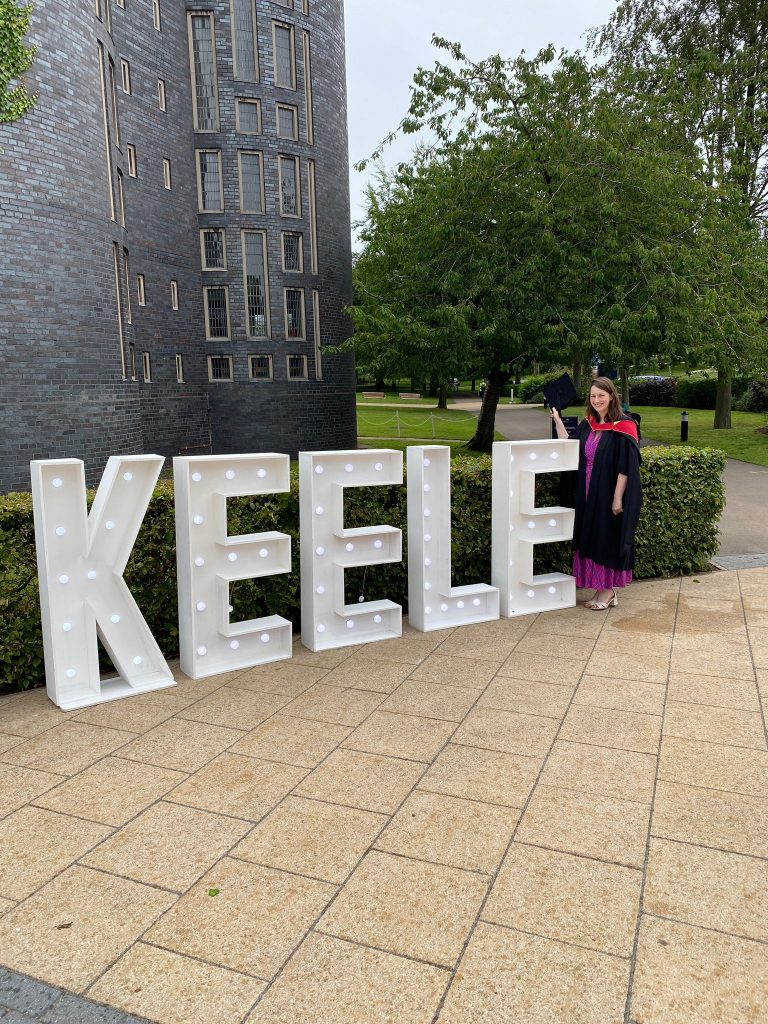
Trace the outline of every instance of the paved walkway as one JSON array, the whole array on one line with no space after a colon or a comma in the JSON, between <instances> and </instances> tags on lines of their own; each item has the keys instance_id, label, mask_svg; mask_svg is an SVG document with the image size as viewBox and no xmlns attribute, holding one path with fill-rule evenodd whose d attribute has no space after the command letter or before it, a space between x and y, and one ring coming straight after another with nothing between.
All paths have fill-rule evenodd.
<instances>
[{"instance_id":1,"label":"paved walkway","mask_svg":"<svg viewBox=\"0 0 768 1024\"><path fill-rule=\"evenodd\" d=\"M578 608L423 635L408 629L401 639L317 655L297 645L292 661L196 682L179 675L177 688L64 715L39 690L0 699L0 965L45 983L41 985L0 972L0 1005L11 1008L4 1024L32 1019L113 1024L122 1019L97 1006L72 1018L60 990L160 1024L764 1024L768 1021L768 753L761 697L768 702L768 569L635 584L606 615Z\"/></svg>"}]
</instances>

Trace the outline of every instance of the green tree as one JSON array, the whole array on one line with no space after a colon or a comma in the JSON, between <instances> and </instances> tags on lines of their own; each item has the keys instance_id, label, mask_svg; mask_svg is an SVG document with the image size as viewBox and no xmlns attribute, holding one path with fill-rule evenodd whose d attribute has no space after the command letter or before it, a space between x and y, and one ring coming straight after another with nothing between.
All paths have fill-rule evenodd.
<instances>
[{"instance_id":1,"label":"green tree","mask_svg":"<svg viewBox=\"0 0 768 1024\"><path fill-rule=\"evenodd\" d=\"M765 234L768 211L768 2L764 0L621 0L610 22L594 34L593 41L599 54L610 57L610 68L620 72L629 65L634 67L644 89L664 95L668 103L667 118L676 121L702 154L700 174L713 191L728 195L713 197L713 203L729 207L730 224L735 224L739 213L731 207L736 196L743 216L755 222L759 234ZM718 391L714 427L731 427L731 382L735 366L765 361L764 334L758 319L756 333L747 339L738 329L733 336L711 321L714 331L701 348L718 366ZM735 291L744 288L752 295L755 281L743 273ZM740 234L744 241L750 234L746 228Z\"/></svg>"},{"instance_id":2,"label":"green tree","mask_svg":"<svg viewBox=\"0 0 768 1024\"><path fill-rule=\"evenodd\" d=\"M19 6L16 0L0 0L0 123L9 123L22 117L34 105L35 97L28 94L22 77L32 64L35 49L25 45L25 37L29 29L32 9L31 5Z\"/></svg>"},{"instance_id":3,"label":"green tree","mask_svg":"<svg viewBox=\"0 0 768 1024\"><path fill-rule=\"evenodd\" d=\"M428 126L439 139L432 151L421 151L412 165L385 176L370 194L363 253L358 264L359 307L352 313L371 344L377 336L397 337L397 324L416 334L427 329L433 358L449 360L459 346L489 380L473 448L490 448L498 398L517 366L532 360L578 362L592 352L627 365L637 359L692 347L714 302L712 282L723 285L725 262L714 255L730 254L731 240L716 221L708 233L707 194L696 172L700 156L674 121L654 116L661 100L636 92L630 80L622 90L604 68L590 68L580 55L556 57L550 48L532 60L491 58L479 64L468 61L458 46L437 40L459 66L417 72L409 113L400 128L407 133Z\"/></svg>"}]
</instances>

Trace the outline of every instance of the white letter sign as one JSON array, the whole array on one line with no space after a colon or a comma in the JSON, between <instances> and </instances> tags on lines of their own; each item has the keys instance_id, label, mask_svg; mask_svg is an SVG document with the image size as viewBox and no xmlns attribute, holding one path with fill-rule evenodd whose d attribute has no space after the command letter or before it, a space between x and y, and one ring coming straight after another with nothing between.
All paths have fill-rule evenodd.
<instances>
[{"instance_id":1,"label":"white letter sign","mask_svg":"<svg viewBox=\"0 0 768 1024\"><path fill-rule=\"evenodd\" d=\"M496 587L481 583L456 587L451 586L451 547L450 448L445 446L416 446L407 448L408 522L408 621L418 630L427 631L478 622L499 619L499 593Z\"/></svg>"},{"instance_id":2,"label":"white letter sign","mask_svg":"<svg viewBox=\"0 0 768 1024\"><path fill-rule=\"evenodd\" d=\"M174 459L180 648L181 668L194 679L292 657L292 623L278 614L236 623L230 622L230 582L291 572L291 539L286 533L270 532L230 537L227 532L227 498L290 491L289 456L281 454L181 457Z\"/></svg>"},{"instance_id":3,"label":"white letter sign","mask_svg":"<svg viewBox=\"0 0 768 1024\"><path fill-rule=\"evenodd\" d=\"M533 575L534 545L567 540L573 537L574 509L561 507L535 508L535 481L537 473L574 470L578 467L579 443L572 440L544 440L525 442L494 442L493 447L492 492L492 582L499 588L501 616L508 617L575 606L575 578L561 573Z\"/></svg>"},{"instance_id":4,"label":"white letter sign","mask_svg":"<svg viewBox=\"0 0 768 1024\"><path fill-rule=\"evenodd\" d=\"M164 461L160 455L110 457L88 516L83 461L72 459L32 461L31 468L35 528L48 696L62 709L70 710L175 685L171 672L122 576ZM97 633L120 675L117 679L100 680Z\"/></svg>"},{"instance_id":5,"label":"white letter sign","mask_svg":"<svg viewBox=\"0 0 768 1024\"><path fill-rule=\"evenodd\" d=\"M302 643L314 652L400 636L402 632L402 608L385 599L346 606L344 594L344 568L401 561L402 555L402 535L400 530L387 525L345 530L343 524L343 488L402 483L402 453L398 451L369 449L337 452L300 453L301 606L302 614Z\"/></svg>"}]
</instances>

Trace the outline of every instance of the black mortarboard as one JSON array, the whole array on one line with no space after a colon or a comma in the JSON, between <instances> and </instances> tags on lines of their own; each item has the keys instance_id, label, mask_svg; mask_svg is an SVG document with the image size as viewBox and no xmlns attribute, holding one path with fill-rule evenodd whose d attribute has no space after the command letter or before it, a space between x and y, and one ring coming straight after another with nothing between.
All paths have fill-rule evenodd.
<instances>
[{"instance_id":1,"label":"black mortarboard","mask_svg":"<svg viewBox=\"0 0 768 1024\"><path fill-rule=\"evenodd\" d=\"M544 386L542 390L548 407L557 409L561 411L565 409L577 399L578 395L571 377L566 373L556 380Z\"/></svg>"}]
</instances>

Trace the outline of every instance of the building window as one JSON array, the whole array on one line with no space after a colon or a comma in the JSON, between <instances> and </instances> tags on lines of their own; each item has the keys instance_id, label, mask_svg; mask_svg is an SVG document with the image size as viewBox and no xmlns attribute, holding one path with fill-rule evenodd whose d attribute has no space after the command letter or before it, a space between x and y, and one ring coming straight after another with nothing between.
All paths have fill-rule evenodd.
<instances>
[{"instance_id":1,"label":"building window","mask_svg":"<svg viewBox=\"0 0 768 1024\"><path fill-rule=\"evenodd\" d=\"M117 180L118 202L120 217L120 223L122 227L126 227L125 200L123 180L123 176L120 170L117 170Z\"/></svg>"},{"instance_id":2,"label":"building window","mask_svg":"<svg viewBox=\"0 0 768 1024\"><path fill-rule=\"evenodd\" d=\"M197 170L198 174L198 193L199 211L204 212L222 212L224 208L223 185L222 178L221 153L217 150L198 150Z\"/></svg>"},{"instance_id":3,"label":"building window","mask_svg":"<svg viewBox=\"0 0 768 1024\"><path fill-rule=\"evenodd\" d=\"M137 377L137 372L136 351L134 343L129 343L128 349L129 351L129 377L131 381L136 381Z\"/></svg>"},{"instance_id":4,"label":"building window","mask_svg":"<svg viewBox=\"0 0 768 1024\"><path fill-rule=\"evenodd\" d=\"M295 232L284 232L282 235L282 263L284 272L303 272L303 237L301 233Z\"/></svg>"},{"instance_id":5,"label":"building window","mask_svg":"<svg viewBox=\"0 0 768 1024\"><path fill-rule=\"evenodd\" d=\"M313 94L312 96L312 78L310 44L310 35L306 30L303 34L304 85L305 93L306 123L306 129L307 143L314 144Z\"/></svg>"},{"instance_id":6,"label":"building window","mask_svg":"<svg viewBox=\"0 0 768 1024\"><path fill-rule=\"evenodd\" d=\"M289 9L293 9L293 0L273 0L277 5Z\"/></svg>"},{"instance_id":7,"label":"building window","mask_svg":"<svg viewBox=\"0 0 768 1024\"><path fill-rule=\"evenodd\" d=\"M118 149L121 149L117 96L115 72L115 65L111 58L109 58L109 69L110 89L112 104L112 123L114 139L113 140Z\"/></svg>"},{"instance_id":8,"label":"building window","mask_svg":"<svg viewBox=\"0 0 768 1024\"><path fill-rule=\"evenodd\" d=\"M206 332L206 338L211 339L229 339L229 313L228 290L225 286L204 287Z\"/></svg>"},{"instance_id":9,"label":"building window","mask_svg":"<svg viewBox=\"0 0 768 1024\"><path fill-rule=\"evenodd\" d=\"M299 184L299 162L298 157L288 156L278 156L278 165L280 192L280 211L283 216L293 216L297 217L301 215L300 191Z\"/></svg>"},{"instance_id":10,"label":"building window","mask_svg":"<svg viewBox=\"0 0 768 1024\"><path fill-rule=\"evenodd\" d=\"M231 356L219 355L208 356L209 381L227 381L231 382L233 379L233 365Z\"/></svg>"},{"instance_id":11,"label":"building window","mask_svg":"<svg viewBox=\"0 0 768 1024\"><path fill-rule=\"evenodd\" d=\"M171 300L172 310L179 310L179 293L178 282L175 280L171 280L170 285Z\"/></svg>"},{"instance_id":12,"label":"building window","mask_svg":"<svg viewBox=\"0 0 768 1024\"><path fill-rule=\"evenodd\" d=\"M172 188L171 163L170 159L166 158L163 158L163 177L164 187L169 190Z\"/></svg>"},{"instance_id":13,"label":"building window","mask_svg":"<svg viewBox=\"0 0 768 1024\"><path fill-rule=\"evenodd\" d=\"M296 89L296 73L294 39L294 30L292 26L273 23L274 82L276 86L292 89Z\"/></svg>"},{"instance_id":14,"label":"building window","mask_svg":"<svg viewBox=\"0 0 768 1024\"><path fill-rule=\"evenodd\" d=\"M227 270L226 252L225 231L219 228L210 228L200 231L201 249L201 262L203 270Z\"/></svg>"},{"instance_id":15,"label":"building window","mask_svg":"<svg viewBox=\"0 0 768 1024\"><path fill-rule=\"evenodd\" d=\"M249 358L249 375L252 380L271 380L273 377L272 360L272 355L251 355Z\"/></svg>"},{"instance_id":16,"label":"building window","mask_svg":"<svg viewBox=\"0 0 768 1024\"><path fill-rule=\"evenodd\" d=\"M140 273L136 276L138 305L142 307L146 305L146 298L145 275Z\"/></svg>"},{"instance_id":17,"label":"building window","mask_svg":"<svg viewBox=\"0 0 768 1024\"><path fill-rule=\"evenodd\" d=\"M309 218L310 224L310 243L311 265L311 274L318 274L317 218L315 160L308 160L308 175L310 214Z\"/></svg>"},{"instance_id":18,"label":"building window","mask_svg":"<svg viewBox=\"0 0 768 1024\"><path fill-rule=\"evenodd\" d=\"M299 340L305 338L304 293L303 289L288 288L284 290L285 304L285 324L286 338L293 340Z\"/></svg>"},{"instance_id":19,"label":"building window","mask_svg":"<svg viewBox=\"0 0 768 1024\"><path fill-rule=\"evenodd\" d=\"M298 108L292 105L276 104L276 124L278 137L298 141Z\"/></svg>"},{"instance_id":20,"label":"building window","mask_svg":"<svg viewBox=\"0 0 768 1024\"><path fill-rule=\"evenodd\" d=\"M125 10L125 0L116 0L116 4L120 9Z\"/></svg>"},{"instance_id":21,"label":"building window","mask_svg":"<svg viewBox=\"0 0 768 1024\"><path fill-rule=\"evenodd\" d=\"M181 353L176 353L175 358L176 374L176 378L178 383L184 383L184 376L183 357Z\"/></svg>"},{"instance_id":22,"label":"building window","mask_svg":"<svg viewBox=\"0 0 768 1024\"><path fill-rule=\"evenodd\" d=\"M137 158L135 145L131 144L127 144L128 168L128 173L130 177L137 178Z\"/></svg>"},{"instance_id":23,"label":"building window","mask_svg":"<svg viewBox=\"0 0 768 1024\"><path fill-rule=\"evenodd\" d=\"M152 0L153 18L153 23L154 27L157 31L161 31L162 27L161 16L160 0Z\"/></svg>"},{"instance_id":24,"label":"building window","mask_svg":"<svg viewBox=\"0 0 768 1024\"><path fill-rule=\"evenodd\" d=\"M263 161L262 154L257 152L238 151L238 160L240 191L240 210L244 213L264 213Z\"/></svg>"},{"instance_id":25,"label":"building window","mask_svg":"<svg viewBox=\"0 0 768 1024\"><path fill-rule=\"evenodd\" d=\"M319 380L323 377L322 368L321 339L320 330L320 312L319 293L316 289L311 292L312 302L313 334L314 339L315 361L315 378Z\"/></svg>"},{"instance_id":26,"label":"building window","mask_svg":"<svg viewBox=\"0 0 768 1024\"><path fill-rule=\"evenodd\" d=\"M126 322L132 324L132 309L130 287L129 258L129 254L127 249L123 247L123 265L125 292L125 306Z\"/></svg>"},{"instance_id":27,"label":"building window","mask_svg":"<svg viewBox=\"0 0 768 1024\"><path fill-rule=\"evenodd\" d=\"M195 131L217 131L219 126L219 118L214 26L213 15L209 13L189 14L190 61L192 80L193 122Z\"/></svg>"},{"instance_id":28,"label":"building window","mask_svg":"<svg viewBox=\"0 0 768 1024\"><path fill-rule=\"evenodd\" d=\"M145 383L151 382L151 361L149 352L144 351L142 354L142 361L143 379Z\"/></svg>"},{"instance_id":29,"label":"building window","mask_svg":"<svg viewBox=\"0 0 768 1024\"><path fill-rule=\"evenodd\" d=\"M130 95L131 93L131 79L130 62L123 58L120 61L122 85L123 92Z\"/></svg>"},{"instance_id":30,"label":"building window","mask_svg":"<svg viewBox=\"0 0 768 1024\"><path fill-rule=\"evenodd\" d=\"M118 244L113 242L113 257L114 275L116 299L116 306L121 365L123 380L126 376L124 341L123 308L121 292L120 271L120 256ZM131 379L135 379L135 370L134 375Z\"/></svg>"},{"instance_id":31,"label":"building window","mask_svg":"<svg viewBox=\"0 0 768 1024\"><path fill-rule=\"evenodd\" d=\"M255 82L259 80L257 29L255 5L254 0L230 0L231 12L233 58L233 77L237 80Z\"/></svg>"},{"instance_id":32,"label":"building window","mask_svg":"<svg viewBox=\"0 0 768 1024\"><path fill-rule=\"evenodd\" d=\"M305 355L290 355L287 357L288 379L307 379L307 359Z\"/></svg>"},{"instance_id":33,"label":"building window","mask_svg":"<svg viewBox=\"0 0 768 1024\"><path fill-rule=\"evenodd\" d=\"M105 68L104 50L102 44L98 43L98 53L100 88L101 92L106 163L107 178L109 197L110 217L113 222L116 218L113 179L112 155L110 139Z\"/></svg>"},{"instance_id":34,"label":"building window","mask_svg":"<svg viewBox=\"0 0 768 1024\"><path fill-rule=\"evenodd\" d=\"M238 99L236 107L236 129L239 133L248 134L261 134L262 130L261 111L261 107L260 100Z\"/></svg>"},{"instance_id":35,"label":"building window","mask_svg":"<svg viewBox=\"0 0 768 1024\"><path fill-rule=\"evenodd\" d=\"M166 91L165 81L159 77L157 81L158 103L159 108L162 112L167 110Z\"/></svg>"},{"instance_id":36,"label":"building window","mask_svg":"<svg viewBox=\"0 0 768 1024\"><path fill-rule=\"evenodd\" d=\"M306 16L309 14L309 0L302 0L302 14Z\"/></svg>"},{"instance_id":37,"label":"building window","mask_svg":"<svg viewBox=\"0 0 768 1024\"><path fill-rule=\"evenodd\" d=\"M242 238L244 285L246 308L246 319L248 337L268 337L270 332L266 251L266 236L264 232L243 231Z\"/></svg>"},{"instance_id":38,"label":"building window","mask_svg":"<svg viewBox=\"0 0 768 1024\"><path fill-rule=\"evenodd\" d=\"M97 18L101 21L103 21L103 17L102 0L95 0L95 11Z\"/></svg>"}]
</instances>

